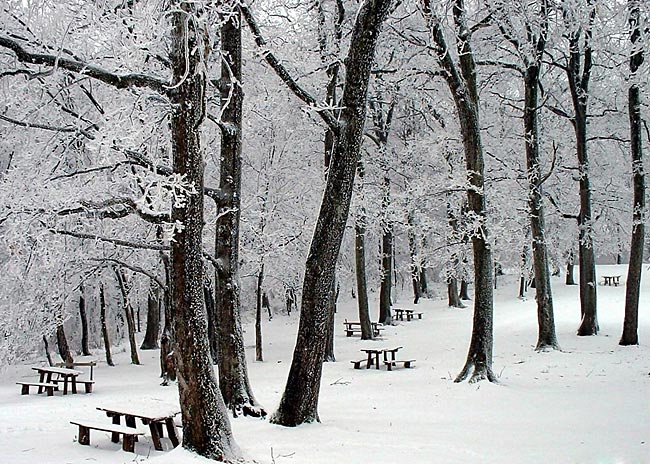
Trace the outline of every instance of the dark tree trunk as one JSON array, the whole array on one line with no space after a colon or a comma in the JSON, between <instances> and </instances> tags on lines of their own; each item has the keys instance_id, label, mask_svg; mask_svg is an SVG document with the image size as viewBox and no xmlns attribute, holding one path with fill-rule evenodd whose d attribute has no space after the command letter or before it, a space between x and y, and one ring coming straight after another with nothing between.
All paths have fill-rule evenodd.
<instances>
[{"instance_id":1,"label":"dark tree trunk","mask_svg":"<svg viewBox=\"0 0 650 464\"><path fill-rule=\"evenodd\" d=\"M526 158L529 186L528 201L532 239L533 262L538 319L538 335L536 350L559 349L555 328L554 314L547 249L545 238L545 230L542 185L543 181L540 164L538 120L538 90L540 86L540 72L539 65L541 61L546 39L546 32L542 32L536 43L537 58L534 63L529 63L525 72L525 97L524 120ZM543 12L543 22L547 22L545 2Z\"/></svg>"},{"instance_id":2,"label":"dark tree trunk","mask_svg":"<svg viewBox=\"0 0 650 464\"><path fill-rule=\"evenodd\" d=\"M208 340L211 357L213 364L218 364L218 340L216 324L217 313L214 288L213 288L211 280L206 276L203 287L206 310L208 329Z\"/></svg>"},{"instance_id":3,"label":"dark tree trunk","mask_svg":"<svg viewBox=\"0 0 650 464\"><path fill-rule=\"evenodd\" d=\"M74 361L71 351L70 351L66 336L64 329L63 323L59 323L61 324L57 325L56 332L57 345L59 353L64 362L69 363L73 363Z\"/></svg>"},{"instance_id":4,"label":"dark tree trunk","mask_svg":"<svg viewBox=\"0 0 650 464\"><path fill-rule=\"evenodd\" d=\"M384 229L381 242L381 265L382 273L381 277L379 309L379 322L386 325L390 325L392 321L391 308L392 271L393 269L393 233L391 224L387 224Z\"/></svg>"},{"instance_id":5,"label":"dark tree trunk","mask_svg":"<svg viewBox=\"0 0 650 464\"><path fill-rule=\"evenodd\" d=\"M428 283L426 269L426 262L421 263L420 274L419 280L420 282L421 293L423 297L429 298L430 296L428 288Z\"/></svg>"},{"instance_id":6,"label":"dark tree trunk","mask_svg":"<svg viewBox=\"0 0 650 464\"><path fill-rule=\"evenodd\" d=\"M632 50L630 58L630 71L633 83L628 90L628 95L632 163L634 194L633 215L633 227L630 251L630 256L626 286L625 313L623 331L619 345L638 345L638 307L643 258L643 252L645 244L645 179L642 143L642 124L640 91L639 86L636 82L637 72L644 60L643 50L639 44L641 38L640 23L640 0L628 0L629 20Z\"/></svg>"},{"instance_id":7,"label":"dark tree trunk","mask_svg":"<svg viewBox=\"0 0 650 464\"><path fill-rule=\"evenodd\" d=\"M160 356L161 376L163 380L161 385L166 386L171 382L175 381L177 377L176 372L176 363L174 353L174 348L175 344L174 339L173 316L171 288L172 288L171 277L171 265L169 255L161 251L160 256L165 274L165 288L163 292L163 313L164 319L163 330L161 336Z\"/></svg>"},{"instance_id":8,"label":"dark tree trunk","mask_svg":"<svg viewBox=\"0 0 650 464\"><path fill-rule=\"evenodd\" d=\"M238 8L226 21L221 28L221 52L222 60L220 84L222 117L221 122L220 182L219 186L222 197L219 206L220 214L216 225L215 256L220 265L216 270L215 297L217 304L217 318L219 377L219 385L226 407L231 410L235 417L240 414L258 416L267 414L255 399L249 382L240 312L239 253L240 213L241 209L241 167L243 99L242 74L241 14Z\"/></svg>"},{"instance_id":9,"label":"dark tree trunk","mask_svg":"<svg viewBox=\"0 0 650 464\"><path fill-rule=\"evenodd\" d=\"M293 426L318 420L318 400L327 338L324 328L329 321L328 303L335 274L336 264L348 216L356 169L359 161L366 111L366 99L371 68L381 25L386 18L391 0L371 0L361 4L353 28L348 56L346 60L347 69L345 86L341 104L340 124L335 127L338 133L317 223L314 232L307 260L303 285L301 314L297 340L287 383L278 409L271 419L273 423L288 426Z\"/></svg>"},{"instance_id":10,"label":"dark tree trunk","mask_svg":"<svg viewBox=\"0 0 650 464\"><path fill-rule=\"evenodd\" d=\"M448 306L456 308L465 308L465 306L462 302L459 296L458 283L457 278L450 276L447 281L448 299Z\"/></svg>"},{"instance_id":11,"label":"dark tree trunk","mask_svg":"<svg viewBox=\"0 0 650 464\"><path fill-rule=\"evenodd\" d=\"M445 78L455 103L461 130L469 188L467 192L469 210L477 220L478 226L472 237L472 242L474 261L474 282L475 288L474 311L472 337L465 365L455 380L460 383L471 374L470 382L486 379L492 381L496 380L492 370L493 327L493 262L486 222L486 200L484 190L484 163L479 120L479 100L477 84L477 71L470 43L470 33L467 22L464 0L456 0L453 6L453 12L459 61L457 66L449 51L439 18L434 15L431 9L430 0L422 0L424 13L430 27L439 64L446 71Z\"/></svg>"},{"instance_id":12,"label":"dark tree trunk","mask_svg":"<svg viewBox=\"0 0 650 464\"><path fill-rule=\"evenodd\" d=\"M262 310L262 298L264 271L264 264L262 263L257 277L256 298L256 310L255 333L256 361L261 362L263 361L262 327L261 328Z\"/></svg>"},{"instance_id":13,"label":"dark tree trunk","mask_svg":"<svg viewBox=\"0 0 650 464\"><path fill-rule=\"evenodd\" d=\"M106 302L105 298L104 287L102 283L100 283L99 290L100 323L101 327L102 337L104 344L106 360L108 366L114 366L111 351L111 346L110 339L107 326L106 315Z\"/></svg>"},{"instance_id":14,"label":"dark tree trunk","mask_svg":"<svg viewBox=\"0 0 650 464\"><path fill-rule=\"evenodd\" d=\"M573 123L576 140L576 150L580 173L579 185L580 189L580 210L578 218L579 230L579 248L578 252L580 275L580 296L582 320L577 333L581 336L596 335L598 331L595 256L592 223L592 195L589 171L590 171L587 142L587 115L589 84L592 68L591 29L595 16L595 6L590 4L591 11L589 24L583 32L582 28L569 32L569 56L568 65L566 69L574 112Z\"/></svg>"},{"instance_id":15,"label":"dark tree trunk","mask_svg":"<svg viewBox=\"0 0 650 464\"><path fill-rule=\"evenodd\" d=\"M576 285L574 273L574 255L573 251L571 251L566 265L566 273L565 284L568 285Z\"/></svg>"},{"instance_id":16,"label":"dark tree trunk","mask_svg":"<svg viewBox=\"0 0 650 464\"><path fill-rule=\"evenodd\" d=\"M160 297L161 291L159 287L153 283L152 283L147 301L147 324L144 339L141 345L140 349L145 350L159 349L159 345L158 341L160 332L161 312L161 302Z\"/></svg>"},{"instance_id":17,"label":"dark tree trunk","mask_svg":"<svg viewBox=\"0 0 650 464\"><path fill-rule=\"evenodd\" d=\"M361 326L361 340L369 340L374 338L369 310L367 286L366 273L365 242L365 227L361 220L357 220L355 228L355 252L356 274L358 301L358 309L359 319Z\"/></svg>"},{"instance_id":18,"label":"dark tree trunk","mask_svg":"<svg viewBox=\"0 0 650 464\"><path fill-rule=\"evenodd\" d=\"M123 308L126 319L129 343L130 347L131 363L138 366L140 364L135 336L135 327L134 312L129 300L126 276L123 271L115 269L115 272L123 300Z\"/></svg>"},{"instance_id":19,"label":"dark tree trunk","mask_svg":"<svg viewBox=\"0 0 650 464\"><path fill-rule=\"evenodd\" d=\"M410 270L414 299L414 304L417 304L422 296L422 289L420 281L421 267L418 260L416 234L414 220L411 214L408 215L408 234L409 250L411 261Z\"/></svg>"},{"instance_id":20,"label":"dark tree trunk","mask_svg":"<svg viewBox=\"0 0 650 464\"><path fill-rule=\"evenodd\" d=\"M326 327L327 331L327 342L323 362L335 362L336 360L334 352L334 328L336 308L338 293L336 285L336 280L334 280L330 294L329 309L328 307L329 315L329 320Z\"/></svg>"},{"instance_id":21,"label":"dark tree trunk","mask_svg":"<svg viewBox=\"0 0 650 464\"><path fill-rule=\"evenodd\" d=\"M527 279L525 276L521 276L520 278L519 291L518 298L523 299L525 299L528 285L527 284Z\"/></svg>"},{"instance_id":22,"label":"dark tree trunk","mask_svg":"<svg viewBox=\"0 0 650 464\"><path fill-rule=\"evenodd\" d=\"M54 363L51 356L49 348L49 344L46 336L44 334L42 338L44 343L44 348L47 360L48 360L48 364L50 367L54 365Z\"/></svg>"},{"instance_id":23,"label":"dark tree trunk","mask_svg":"<svg viewBox=\"0 0 650 464\"><path fill-rule=\"evenodd\" d=\"M87 316L86 305L84 294L84 288L82 284L79 289L80 293L79 300L79 308L81 327L82 334L81 341L81 351L83 356L90 356L91 354L89 347L89 329Z\"/></svg>"},{"instance_id":24,"label":"dark tree trunk","mask_svg":"<svg viewBox=\"0 0 650 464\"><path fill-rule=\"evenodd\" d=\"M218 387L210 356L203 289L204 273L202 234L204 217L203 194L186 195L184 206L174 202L172 209L172 221L185 225L182 230L177 231L171 245L171 300L173 315L175 345L173 351L176 361L183 432L183 447L209 459L232 462L240 459L241 453L233 438L227 411ZM191 2L173 1L171 7L172 33L170 43L170 57L173 87L168 93L172 107L170 127L172 139L173 169L199 192L203 192L204 184L203 172L204 164L200 129L205 117L206 98L205 53L208 49L203 31L192 18L198 15L197 6Z\"/></svg>"}]
</instances>

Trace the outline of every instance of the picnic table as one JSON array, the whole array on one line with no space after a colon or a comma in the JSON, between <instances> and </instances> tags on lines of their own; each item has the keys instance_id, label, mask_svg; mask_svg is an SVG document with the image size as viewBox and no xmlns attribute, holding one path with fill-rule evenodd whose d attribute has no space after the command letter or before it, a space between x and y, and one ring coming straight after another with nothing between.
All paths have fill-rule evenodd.
<instances>
[{"instance_id":1,"label":"picnic table","mask_svg":"<svg viewBox=\"0 0 650 464\"><path fill-rule=\"evenodd\" d=\"M611 276L603 276L605 286L616 286L620 285L620 279L621 275L613 275Z\"/></svg>"},{"instance_id":2,"label":"picnic table","mask_svg":"<svg viewBox=\"0 0 650 464\"><path fill-rule=\"evenodd\" d=\"M116 426L120 426L121 417L124 417L126 427L132 428L136 428L136 419L140 419L144 425L148 425L151 433L154 446L156 450L163 450L161 440L164 436L163 424L167 431L168 436L174 448L178 446L179 442L173 418L181 412L177 410L151 410L147 411L143 409L140 411L136 409L131 410L126 407L98 407L95 409L105 412L108 417L112 418L112 423ZM111 441L115 443L119 442L119 432L116 431L112 433Z\"/></svg>"},{"instance_id":3,"label":"picnic table","mask_svg":"<svg viewBox=\"0 0 650 464\"><path fill-rule=\"evenodd\" d=\"M395 314L395 318L403 321L405 316L407 321L411 321L416 316L420 319L422 319L423 312L417 312L412 309L398 308L392 308Z\"/></svg>"},{"instance_id":4,"label":"picnic table","mask_svg":"<svg viewBox=\"0 0 650 464\"><path fill-rule=\"evenodd\" d=\"M70 384L72 393L77 394L77 377L84 372L82 372L77 370L57 367L32 367L32 369L37 371L39 375L39 380L38 393L42 393L44 389L48 389L47 385L58 385L61 381L63 384L63 395L67 395L68 391L68 385ZM47 395L51 396L49 391ZM25 382L22 386L26 386Z\"/></svg>"},{"instance_id":5,"label":"picnic table","mask_svg":"<svg viewBox=\"0 0 650 464\"><path fill-rule=\"evenodd\" d=\"M346 318L344 322L345 328L346 336L351 337L355 333L361 333L361 323L357 321L348 321ZM371 322L372 331L374 336L376 337L380 335L380 331L384 329L383 325L379 323L375 322Z\"/></svg>"},{"instance_id":6,"label":"picnic table","mask_svg":"<svg viewBox=\"0 0 650 464\"><path fill-rule=\"evenodd\" d=\"M66 362L66 361L55 363L55 367L63 367L73 369L76 367L90 367L89 381L93 381L93 370L97 363L95 360L89 360L87 361L82 361Z\"/></svg>"},{"instance_id":7,"label":"picnic table","mask_svg":"<svg viewBox=\"0 0 650 464\"><path fill-rule=\"evenodd\" d=\"M358 361L351 361L355 364L354 368L359 369L360 365L363 361L366 361L366 369L370 369L371 365L375 365L376 369L380 369L380 355L383 355L383 361L386 362L391 361L395 361L396 353L399 349L404 348L400 346L395 348L369 349L361 349L360 351L367 353L367 359L363 359ZM390 355L390 360L388 359Z\"/></svg>"}]
</instances>

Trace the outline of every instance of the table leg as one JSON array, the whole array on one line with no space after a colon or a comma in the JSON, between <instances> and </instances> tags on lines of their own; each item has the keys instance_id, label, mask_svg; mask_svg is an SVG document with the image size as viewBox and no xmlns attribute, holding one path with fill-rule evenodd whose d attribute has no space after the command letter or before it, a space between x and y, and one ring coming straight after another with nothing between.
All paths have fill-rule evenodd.
<instances>
[{"instance_id":1,"label":"table leg","mask_svg":"<svg viewBox=\"0 0 650 464\"><path fill-rule=\"evenodd\" d=\"M115 432L112 432L111 439L112 443L118 443L119 441L119 433ZM120 425L120 416L118 415L113 415L112 418L112 423L115 425Z\"/></svg>"},{"instance_id":2,"label":"table leg","mask_svg":"<svg viewBox=\"0 0 650 464\"><path fill-rule=\"evenodd\" d=\"M77 394L77 387L76 380L76 376L74 376L71 378L71 382L72 392L73 394Z\"/></svg>"},{"instance_id":3,"label":"table leg","mask_svg":"<svg viewBox=\"0 0 650 464\"><path fill-rule=\"evenodd\" d=\"M376 369L379 370L380 368L380 366L379 361L380 363L379 357L379 353L376 353L375 358Z\"/></svg>"},{"instance_id":4,"label":"table leg","mask_svg":"<svg viewBox=\"0 0 650 464\"><path fill-rule=\"evenodd\" d=\"M158 424L154 422L150 422L149 425L150 430L152 437L153 445L154 443L154 448L159 451L163 450L160 439L159 433Z\"/></svg>"},{"instance_id":5,"label":"table leg","mask_svg":"<svg viewBox=\"0 0 650 464\"><path fill-rule=\"evenodd\" d=\"M45 376L45 372L40 372L39 381L39 383L44 383ZM38 388L38 392L39 394L43 392L43 387L39 386Z\"/></svg>"},{"instance_id":6,"label":"table leg","mask_svg":"<svg viewBox=\"0 0 650 464\"><path fill-rule=\"evenodd\" d=\"M169 437L171 441L173 446L176 447L179 445L179 440L176 432L176 428L174 424L173 418L170 417L165 420L165 423L167 431L168 437Z\"/></svg>"},{"instance_id":7,"label":"table leg","mask_svg":"<svg viewBox=\"0 0 650 464\"><path fill-rule=\"evenodd\" d=\"M369 370L373 363L372 358L372 354L373 353L369 352L366 354L368 355L367 360L367 364L366 368Z\"/></svg>"},{"instance_id":8,"label":"table leg","mask_svg":"<svg viewBox=\"0 0 650 464\"><path fill-rule=\"evenodd\" d=\"M63 395L67 395L68 389L68 377L66 376L63 377L64 386Z\"/></svg>"}]
</instances>

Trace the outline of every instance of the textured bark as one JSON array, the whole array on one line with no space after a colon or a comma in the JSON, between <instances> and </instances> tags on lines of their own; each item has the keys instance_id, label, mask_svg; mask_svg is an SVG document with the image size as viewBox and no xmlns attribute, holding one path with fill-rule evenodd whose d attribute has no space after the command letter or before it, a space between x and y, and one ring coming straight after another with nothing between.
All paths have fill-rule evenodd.
<instances>
[{"instance_id":1,"label":"textured bark","mask_svg":"<svg viewBox=\"0 0 650 464\"><path fill-rule=\"evenodd\" d=\"M356 276L358 299L358 307L359 321L361 325L361 340L369 340L374 338L369 310L367 286L366 273L365 240L365 227L362 220L358 219L355 228L355 254Z\"/></svg>"},{"instance_id":2,"label":"textured bark","mask_svg":"<svg viewBox=\"0 0 650 464\"><path fill-rule=\"evenodd\" d=\"M83 356L89 356L91 355L89 347L89 329L87 315L85 298L84 293L84 288L82 284L79 289L80 293L79 298L79 309L81 328L82 333L81 342L81 351Z\"/></svg>"},{"instance_id":3,"label":"textured bark","mask_svg":"<svg viewBox=\"0 0 650 464\"><path fill-rule=\"evenodd\" d=\"M566 265L566 273L565 284L568 285L576 285L575 281L574 270L574 255L573 251L571 251Z\"/></svg>"},{"instance_id":4,"label":"textured bark","mask_svg":"<svg viewBox=\"0 0 650 464\"><path fill-rule=\"evenodd\" d=\"M128 298L128 293L126 276L123 271L115 269L115 273L123 300L123 309L125 314L127 326L127 332L130 346L131 364L138 365L140 364L135 337L135 327L134 312Z\"/></svg>"},{"instance_id":5,"label":"textured bark","mask_svg":"<svg viewBox=\"0 0 650 464\"><path fill-rule=\"evenodd\" d=\"M57 325L56 332L57 345L59 353L62 359L67 363L72 363L74 360L68 344L63 324Z\"/></svg>"},{"instance_id":6,"label":"textured bark","mask_svg":"<svg viewBox=\"0 0 650 464\"><path fill-rule=\"evenodd\" d=\"M338 290L336 284L336 278L332 284L332 288L330 294L330 299L328 305L329 320L326 326L327 332L327 340L323 362L335 362L336 360L334 350L334 328L336 307L338 296Z\"/></svg>"},{"instance_id":7,"label":"textured bark","mask_svg":"<svg viewBox=\"0 0 650 464\"><path fill-rule=\"evenodd\" d=\"M157 285L152 284L148 295L147 304L147 324L144 339L140 347L143 350L149 350L158 349L159 345L158 341L160 332L161 312L161 301L160 297L161 291Z\"/></svg>"},{"instance_id":8,"label":"textured bark","mask_svg":"<svg viewBox=\"0 0 650 464\"><path fill-rule=\"evenodd\" d=\"M420 275L421 271L418 259L415 225L412 217L410 214L408 220L408 236L409 250L411 262L410 270L412 286L414 297L414 304L417 304L422 296L422 288L420 282Z\"/></svg>"},{"instance_id":9,"label":"textured bark","mask_svg":"<svg viewBox=\"0 0 650 464\"><path fill-rule=\"evenodd\" d=\"M533 261L538 321L538 337L535 350L560 349L556 336L547 247L545 237L545 224L543 203L542 176L540 164L538 118L538 90L540 86L539 68L546 41L545 32L538 39L536 45L536 59L527 65L525 73L525 93L524 124L526 151L526 161L529 185L528 201L532 239ZM546 7L543 12L546 22Z\"/></svg>"},{"instance_id":10,"label":"textured bark","mask_svg":"<svg viewBox=\"0 0 650 464\"><path fill-rule=\"evenodd\" d=\"M51 356L49 348L49 344L46 336L44 334L42 338L44 343L44 348L47 360L48 360L48 364L49 366L53 366L54 364L53 360Z\"/></svg>"},{"instance_id":11,"label":"textured bark","mask_svg":"<svg viewBox=\"0 0 650 464\"><path fill-rule=\"evenodd\" d=\"M462 300L467 301L472 299L469 295L469 282L463 279L462 279L460 283L459 298Z\"/></svg>"},{"instance_id":12,"label":"textured bark","mask_svg":"<svg viewBox=\"0 0 650 464\"><path fill-rule=\"evenodd\" d=\"M390 325L392 321L391 308L392 270L393 272L393 231L392 224L386 224L382 233L381 246L381 268L382 272L381 276L379 310L379 322L386 325Z\"/></svg>"},{"instance_id":13,"label":"textured bark","mask_svg":"<svg viewBox=\"0 0 650 464\"><path fill-rule=\"evenodd\" d=\"M163 311L164 321L160 344L160 355L161 377L163 380L161 385L166 386L172 381L175 381L177 377L176 372L176 365L174 353L173 316L171 296L171 265L169 255L161 251L160 257L165 275L165 287L163 293Z\"/></svg>"},{"instance_id":14,"label":"textured bark","mask_svg":"<svg viewBox=\"0 0 650 464\"><path fill-rule=\"evenodd\" d=\"M203 205L203 176L204 164L200 129L205 117L206 96L205 53L208 49L203 32L191 18L198 14L194 2L173 1L171 7L172 33L170 42L170 57L173 87L168 93L172 107L170 127L172 138L173 170L193 185L198 193L186 196L186 205L174 204L172 208L172 222L178 221L184 225L183 230L177 230L171 245L171 299L175 340L174 353L176 361L183 430L183 447L207 458L229 462L240 460L241 453L233 438L226 408L219 390L210 357L203 290L204 280L204 266L202 257Z\"/></svg>"},{"instance_id":15,"label":"textured bark","mask_svg":"<svg viewBox=\"0 0 650 464\"><path fill-rule=\"evenodd\" d=\"M479 120L479 99L476 79L477 71L470 43L470 32L468 28L464 0L454 0L453 11L456 38L459 60L457 66L449 52L440 20L433 15L429 0L422 0L424 13L431 31L439 64L445 71L445 78L453 98L461 130L469 188L467 192L469 210L479 222L479 226L471 237L474 261L474 278L475 292L472 336L465 366L454 381L461 382L471 374L470 382L486 379L492 381L496 380L492 370L493 325L493 262L486 222L486 200L484 192L484 163Z\"/></svg>"},{"instance_id":16,"label":"textured bark","mask_svg":"<svg viewBox=\"0 0 650 464\"><path fill-rule=\"evenodd\" d=\"M350 47L346 61L347 69L345 85L341 103L340 123L337 127L338 133L324 193L306 264L298 335L288 379L279 407L271 421L287 427L318 420L318 401L326 343L326 325L329 321L328 302L335 273L336 264L348 216L356 169L359 161L366 111L366 98L372 63L381 25L386 18L391 0L369 0L360 5L351 37Z\"/></svg>"},{"instance_id":17,"label":"textured bark","mask_svg":"<svg viewBox=\"0 0 650 464\"><path fill-rule=\"evenodd\" d=\"M107 365L114 366L111 351L111 346L110 339L107 326L106 315L106 304L105 297L104 288L102 283L100 283L99 290L100 321L101 327L102 337L104 345Z\"/></svg>"},{"instance_id":18,"label":"textured bark","mask_svg":"<svg viewBox=\"0 0 650 464\"><path fill-rule=\"evenodd\" d=\"M208 340L211 357L213 364L218 364L218 339L216 323L217 317L216 311L217 311L215 298L214 294L215 294L211 281L206 276L203 287L208 329Z\"/></svg>"},{"instance_id":19,"label":"textured bark","mask_svg":"<svg viewBox=\"0 0 650 464\"><path fill-rule=\"evenodd\" d=\"M263 361L263 353L262 330L261 324L262 314L262 299L264 271L264 264L262 263L259 270L257 278L256 295L256 309L255 332L256 361L261 362Z\"/></svg>"},{"instance_id":20,"label":"textured bark","mask_svg":"<svg viewBox=\"0 0 650 464\"><path fill-rule=\"evenodd\" d=\"M619 345L638 345L638 308L643 259L643 252L645 244L645 180L642 139L641 99L639 86L636 82L637 72L644 60L643 49L639 43L641 36L639 21L640 0L628 0L629 20L631 35L632 52L630 58L630 72L634 83L628 88L628 97L631 145L631 151L634 193L633 214L633 227L630 250L630 256L626 286L625 311L623 330Z\"/></svg>"},{"instance_id":21,"label":"textured bark","mask_svg":"<svg viewBox=\"0 0 650 464\"><path fill-rule=\"evenodd\" d=\"M215 256L220 265L216 268L215 299L217 306L217 328L219 373L219 385L225 404L235 417L240 414L258 416L267 414L255 399L249 382L240 313L239 246L241 192L242 111L243 111L241 23L241 15L238 8L233 14L229 16L221 28L221 44L222 62L220 84L222 115L221 120L220 182L219 187L222 194L222 200L219 204L219 215L216 226L215 247Z\"/></svg>"},{"instance_id":22,"label":"textured bark","mask_svg":"<svg viewBox=\"0 0 650 464\"><path fill-rule=\"evenodd\" d=\"M450 276L447 281L448 299L448 306L456 308L465 308L465 306L462 302L459 295L458 282L457 278Z\"/></svg>"}]
</instances>

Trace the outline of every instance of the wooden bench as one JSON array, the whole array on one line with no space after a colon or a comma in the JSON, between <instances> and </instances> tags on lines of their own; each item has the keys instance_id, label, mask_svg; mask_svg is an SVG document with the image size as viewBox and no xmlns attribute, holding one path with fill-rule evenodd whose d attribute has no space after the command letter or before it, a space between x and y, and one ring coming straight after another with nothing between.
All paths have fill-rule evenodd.
<instances>
[{"instance_id":1,"label":"wooden bench","mask_svg":"<svg viewBox=\"0 0 650 464\"><path fill-rule=\"evenodd\" d=\"M620 279L621 275L615 275L613 276L603 276L605 286L619 286L620 284Z\"/></svg>"},{"instance_id":2,"label":"wooden bench","mask_svg":"<svg viewBox=\"0 0 650 464\"><path fill-rule=\"evenodd\" d=\"M346 318L344 322L346 335L348 337L352 336L356 333L362 333L361 326L360 322L347 321ZM375 322L371 322L372 332L373 330L373 336L377 337L384 328L381 324Z\"/></svg>"},{"instance_id":3,"label":"wooden bench","mask_svg":"<svg viewBox=\"0 0 650 464\"><path fill-rule=\"evenodd\" d=\"M54 390L58 390L58 385L55 383L33 382L18 382L16 383L22 386L21 393L23 395L29 395L29 386L38 387L39 393L46 390L47 396L54 396Z\"/></svg>"},{"instance_id":4,"label":"wooden bench","mask_svg":"<svg viewBox=\"0 0 650 464\"><path fill-rule=\"evenodd\" d=\"M416 316L420 319L422 319L423 313L421 312L414 312L416 311L411 309L397 308L392 308L395 314L395 318L404 321L404 315L407 321L411 321Z\"/></svg>"},{"instance_id":5,"label":"wooden bench","mask_svg":"<svg viewBox=\"0 0 650 464\"><path fill-rule=\"evenodd\" d=\"M90 430L97 430L106 432L110 432L114 436L119 436L121 434L123 438L122 440L123 444L122 449L128 452L134 452L135 442L138 436L144 435L143 431L139 433L136 429L112 424L104 424L85 422L79 422L71 421L70 423L79 427L79 433L78 442L82 445L90 445Z\"/></svg>"},{"instance_id":6,"label":"wooden bench","mask_svg":"<svg viewBox=\"0 0 650 464\"><path fill-rule=\"evenodd\" d=\"M92 393L92 389L95 382L96 381L88 380L76 380L75 383L78 384L84 384L85 392L88 393ZM62 382L64 381L60 379L51 380L51 382L55 383Z\"/></svg>"},{"instance_id":7,"label":"wooden bench","mask_svg":"<svg viewBox=\"0 0 650 464\"><path fill-rule=\"evenodd\" d=\"M363 359L356 361L349 361L354 364L354 369L361 369L361 364L365 362L367 362L367 358L363 358Z\"/></svg>"},{"instance_id":8,"label":"wooden bench","mask_svg":"<svg viewBox=\"0 0 650 464\"><path fill-rule=\"evenodd\" d=\"M413 360L392 360L384 361L384 363L387 367L387 371L392 371L392 367L401 364L406 368L411 368L412 363L416 362L413 358Z\"/></svg>"}]
</instances>

